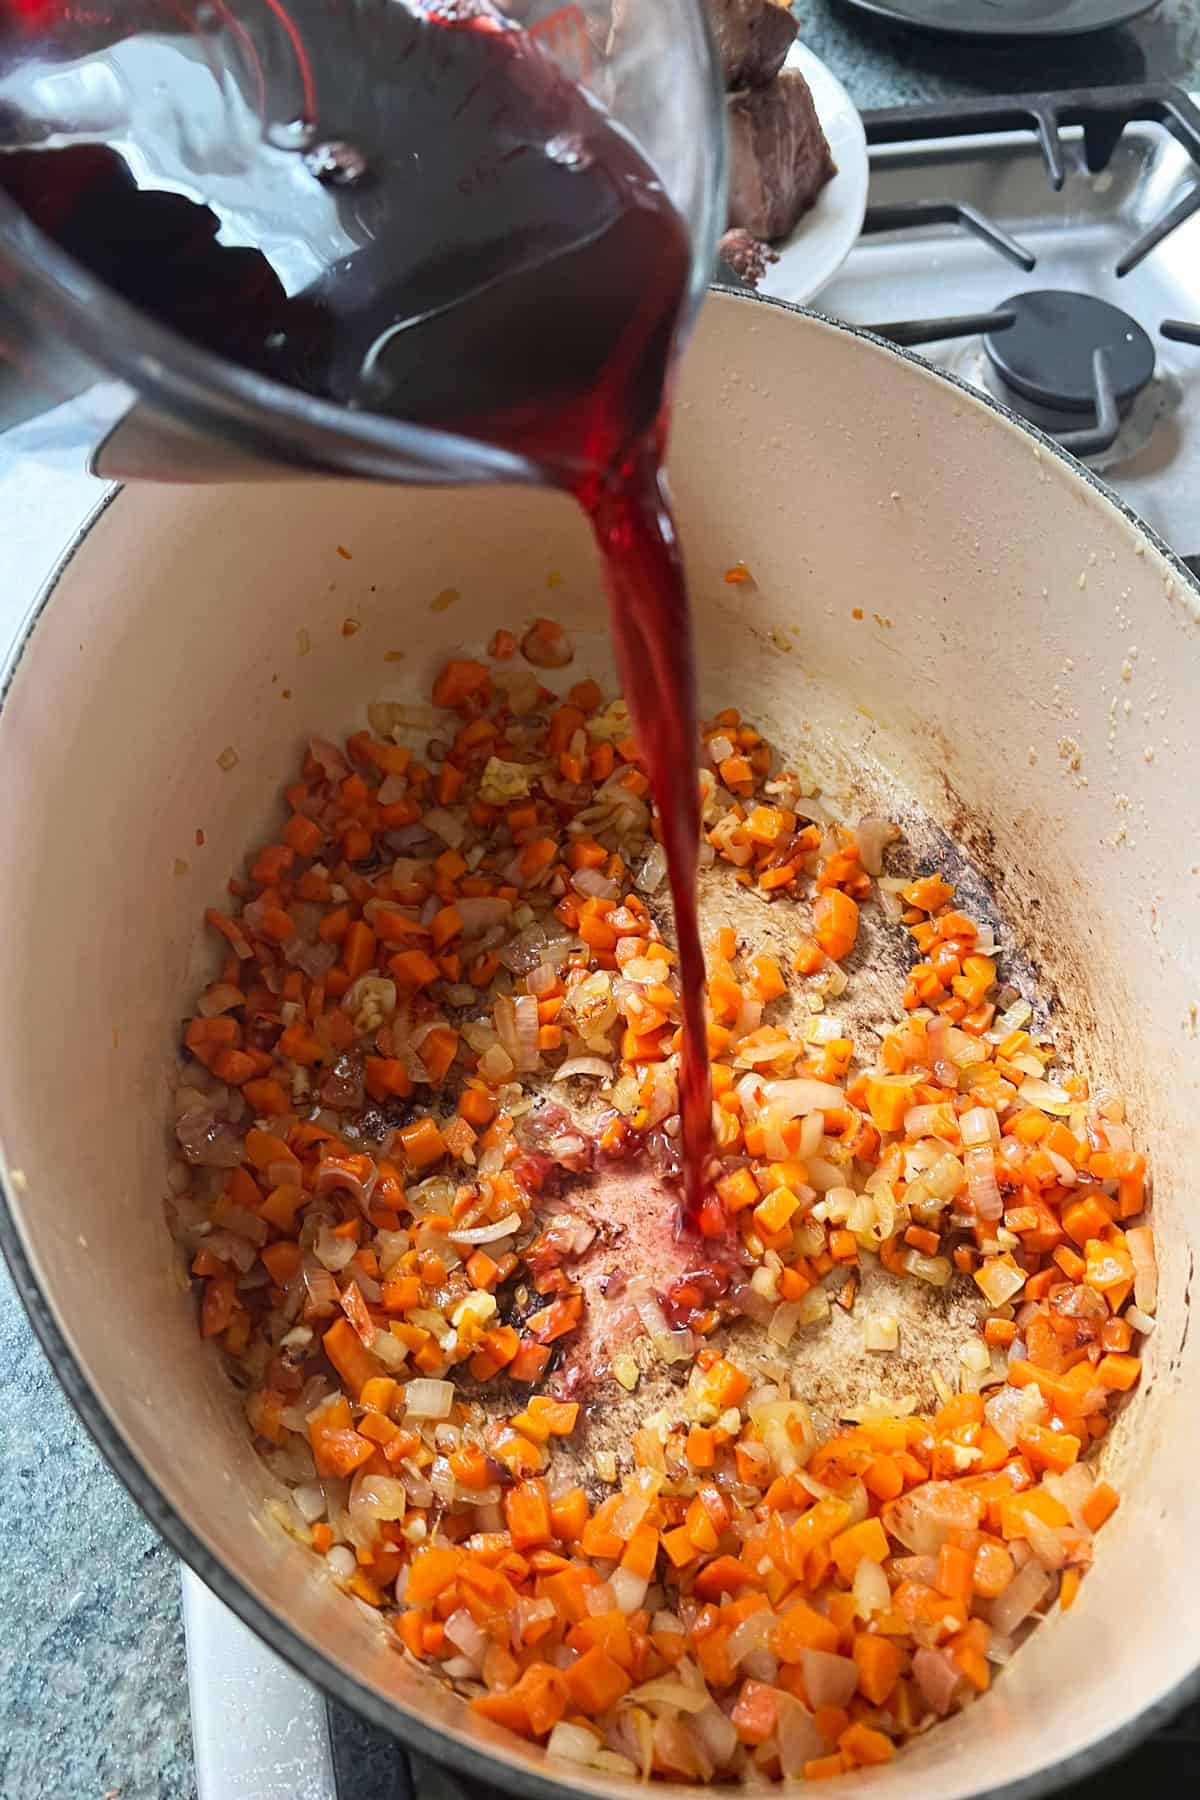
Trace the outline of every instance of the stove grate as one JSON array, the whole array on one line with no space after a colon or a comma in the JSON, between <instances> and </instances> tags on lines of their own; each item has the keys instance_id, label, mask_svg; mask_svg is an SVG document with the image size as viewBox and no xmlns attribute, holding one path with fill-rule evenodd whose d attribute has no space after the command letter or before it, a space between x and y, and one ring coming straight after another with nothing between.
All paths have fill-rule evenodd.
<instances>
[{"instance_id":1,"label":"stove grate","mask_svg":"<svg viewBox=\"0 0 1200 1800\"><path fill-rule=\"evenodd\" d=\"M1200 110L1184 92L1166 84L882 109L863 115L870 147L1027 131L1037 136L1052 188L1063 188L1066 165L1060 133L1069 127L1082 130L1088 171L1098 175L1107 167L1127 126L1146 121L1164 126L1189 154L1197 176L1193 187L1171 204L1123 250L1113 269L1118 278L1128 273L1172 233L1200 211ZM864 236L932 224L958 224L1026 270L1036 267L1035 255L982 211L961 201L933 199L869 207L864 224ZM882 322L867 327L894 344L910 347L975 335L990 337L1012 330L1020 314L1006 301L992 311ZM1090 425L1050 431L1058 443L1082 457L1111 449L1121 426L1121 403L1114 384L1110 353L1097 348L1090 363ZM1163 335L1200 345L1200 328L1168 320ZM990 346L988 354L1002 376L1004 359Z\"/></svg>"},{"instance_id":2,"label":"stove grate","mask_svg":"<svg viewBox=\"0 0 1200 1800\"><path fill-rule=\"evenodd\" d=\"M900 204L869 206L866 212L862 228L863 235L875 235L885 231L908 229L927 225L958 223L1027 272L1036 268L1036 256L995 222L973 206L951 200L927 199Z\"/></svg>"}]
</instances>

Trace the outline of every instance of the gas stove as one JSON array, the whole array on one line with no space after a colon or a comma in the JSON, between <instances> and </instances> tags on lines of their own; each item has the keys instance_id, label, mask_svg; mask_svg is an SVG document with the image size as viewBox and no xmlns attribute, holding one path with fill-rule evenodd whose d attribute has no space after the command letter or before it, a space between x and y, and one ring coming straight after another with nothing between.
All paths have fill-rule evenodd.
<instances>
[{"instance_id":1,"label":"gas stove","mask_svg":"<svg viewBox=\"0 0 1200 1800\"><path fill-rule=\"evenodd\" d=\"M1178 88L1153 85L887 109L863 115L871 157L871 182L863 234L833 282L818 296L818 309L910 347L1050 433L1083 460L1183 556L1200 549L1200 108Z\"/></svg>"}]
</instances>

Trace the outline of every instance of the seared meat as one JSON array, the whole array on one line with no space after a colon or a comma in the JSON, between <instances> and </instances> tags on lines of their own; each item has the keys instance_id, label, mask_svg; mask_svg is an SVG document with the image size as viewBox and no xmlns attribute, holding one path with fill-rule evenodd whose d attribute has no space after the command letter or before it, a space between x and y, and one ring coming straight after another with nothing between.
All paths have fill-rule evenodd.
<instances>
[{"instance_id":1,"label":"seared meat","mask_svg":"<svg viewBox=\"0 0 1200 1800\"><path fill-rule=\"evenodd\" d=\"M800 72L787 68L765 89L747 90L730 96L727 103L730 135L730 184L728 224L768 240L786 236L837 171L805 81Z\"/></svg>"},{"instance_id":2,"label":"seared meat","mask_svg":"<svg viewBox=\"0 0 1200 1800\"><path fill-rule=\"evenodd\" d=\"M768 264L779 261L778 255L765 243L754 237L745 229L735 228L727 231L718 242L718 256L737 278L751 288L756 288L765 275Z\"/></svg>"},{"instance_id":3,"label":"seared meat","mask_svg":"<svg viewBox=\"0 0 1200 1800\"><path fill-rule=\"evenodd\" d=\"M785 0L707 0L725 89L766 86L778 72L799 29ZM636 28L638 5L644 6L648 0L614 0L608 51L610 59L620 56L623 36Z\"/></svg>"},{"instance_id":4,"label":"seared meat","mask_svg":"<svg viewBox=\"0 0 1200 1800\"><path fill-rule=\"evenodd\" d=\"M784 0L711 0L707 1L726 89L765 87L779 71L798 30L797 24Z\"/></svg>"}]
</instances>

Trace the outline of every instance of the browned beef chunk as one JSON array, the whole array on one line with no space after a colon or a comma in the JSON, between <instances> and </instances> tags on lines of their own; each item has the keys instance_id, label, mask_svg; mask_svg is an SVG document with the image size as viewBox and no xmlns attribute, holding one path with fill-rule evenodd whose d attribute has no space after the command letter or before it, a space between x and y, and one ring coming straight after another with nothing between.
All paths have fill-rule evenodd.
<instances>
[{"instance_id":1,"label":"browned beef chunk","mask_svg":"<svg viewBox=\"0 0 1200 1800\"><path fill-rule=\"evenodd\" d=\"M770 241L787 235L837 170L815 111L807 84L798 70L783 70L769 88L734 93L727 102L730 134L730 187L728 224Z\"/></svg>"},{"instance_id":2,"label":"browned beef chunk","mask_svg":"<svg viewBox=\"0 0 1200 1800\"><path fill-rule=\"evenodd\" d=\"M731 229L724 234L718 243L718 256L741 281L755 289L763 279L768 265L779 260L777 255L769 246L743 229Z\"/></svg>"},{"instance_id":3,"label":"browned beef chunk","mask_svg":"<svg viewBox=\"0 0 1200 1800\"><path fill-rule=\"evenodd\" d=\"M779 0L707 0L725 85L728 90L766 86L777 75L799 28L786 3Z\"/></svg>"},{"instance_id":4,"label":"browned beef chunk","mask_svg":"<svg viewBox=\"0 0 1200 1800\"><path fill-rule=\"evenodd\" d=\"M785 0L707 0L725 89L766 86L778 72L799 29ZM623 38L636 27L638 11L654 0L613 0L609 56L619 57Z\"/></svg>"}]
</instances>

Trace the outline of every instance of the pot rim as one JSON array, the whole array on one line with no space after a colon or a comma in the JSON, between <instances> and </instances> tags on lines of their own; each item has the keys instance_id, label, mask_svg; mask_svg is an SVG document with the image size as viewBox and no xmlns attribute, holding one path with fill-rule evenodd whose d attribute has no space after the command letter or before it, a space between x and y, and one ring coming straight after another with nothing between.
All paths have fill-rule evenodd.
<instances>
[{"instance_id":1,"label":"pot rim","mask_svg":"<svg viewBox=\"0 0 1200 1800\"><path fill-rule=\"evenodd\" d=\"M76 1358L37 1279L9 1200L9 1167L0 1146L0 1244L24 1310L59 1383L106 1462L156 1531L227 1607L295 1671L327 1695L436 1762L446 1762L471 1779L495 1782L533 1800L575 1800L579 1784L543 1773L497 1749L486 1752L369 1688L262 1602L202 1543L131 1451ZM1026 434L1110 503L1170 564L1191 593L1200 615L1200 583L1180 558L1130 506L1047 435L988 394L865 329L804 306L717 284L712 291L728 302L778 309L863 340L941 380ZM961 1800L1033 1800L1094 1773L1129 1750L1200 1695L1200 1660L1173 1688L1088 1747L1013 1781L964 1793ZM28 612L0 680L1 713L32 636L52 600L63 573L122 489L118 486L105 494L71 537Z\"/></svg>"}]
</instances>

